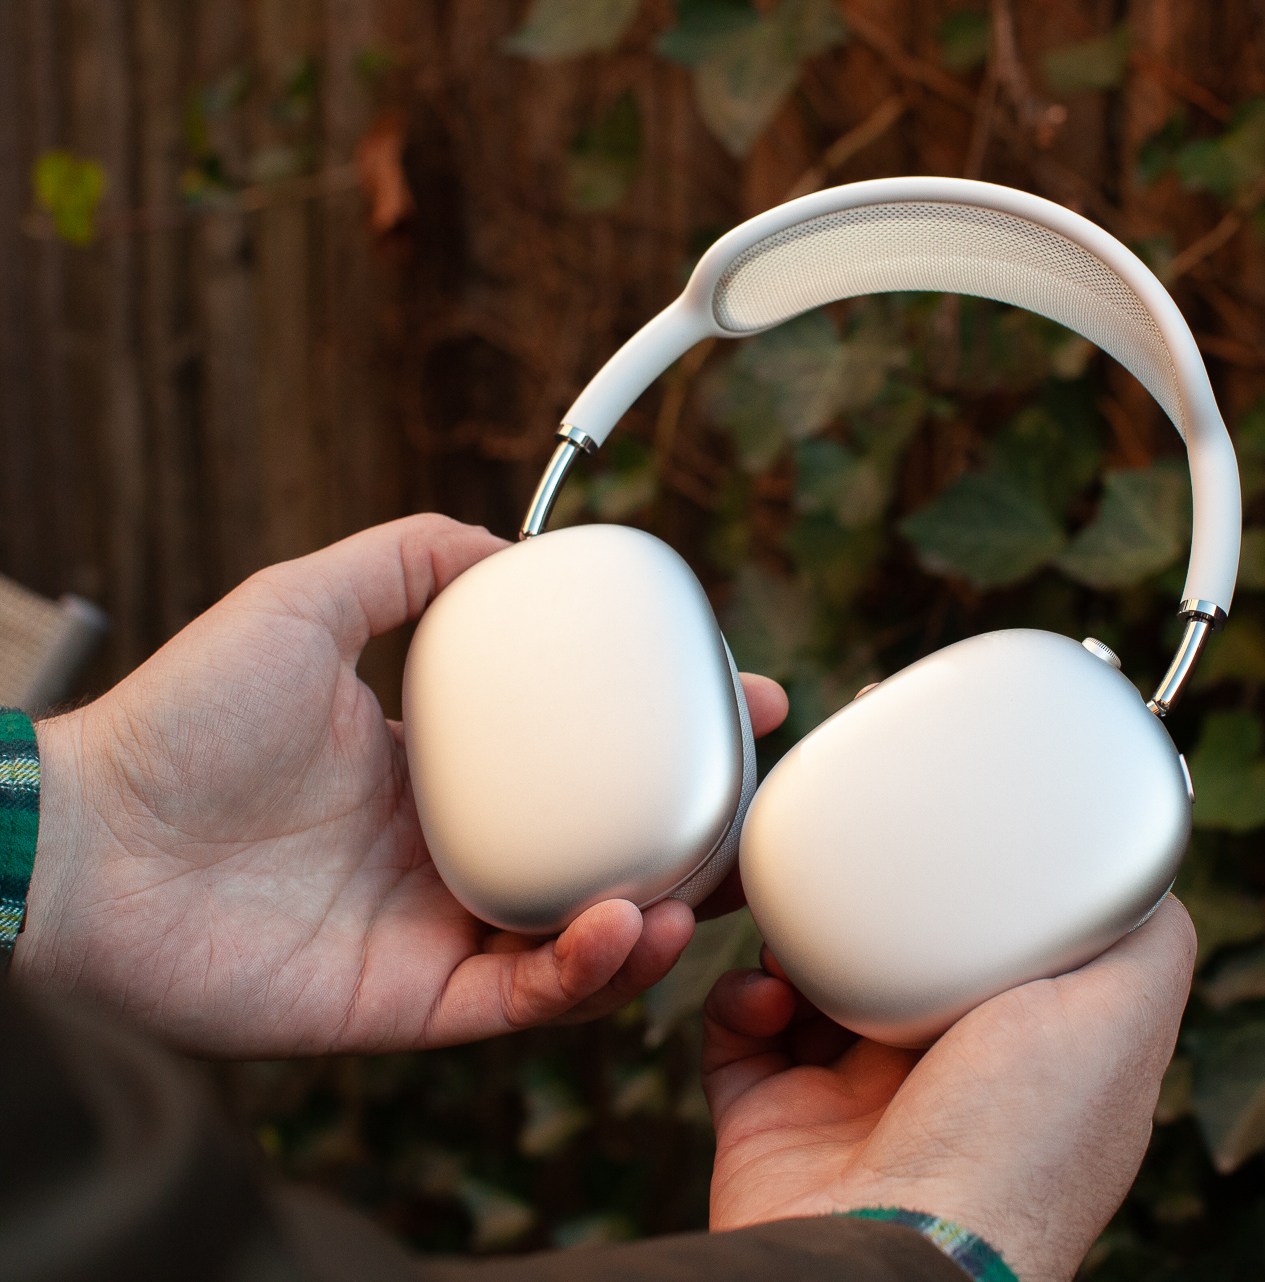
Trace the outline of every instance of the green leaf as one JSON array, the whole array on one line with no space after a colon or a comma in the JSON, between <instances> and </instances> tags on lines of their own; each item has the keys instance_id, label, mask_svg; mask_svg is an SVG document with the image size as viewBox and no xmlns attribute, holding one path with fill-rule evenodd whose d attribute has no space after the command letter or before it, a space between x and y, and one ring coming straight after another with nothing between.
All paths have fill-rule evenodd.
<instances>
[{"instance_id":1,"label":"green leaf","mask_svg":"<svg viewBox=\"0 0 1265 1282\"><path fill-rule=\"evenodd\" d=\"M1251 618L1236 617L1234 627L1226 629L1207 650L1202 658L1194 680L1195 688L1210 686L1222 681L1233 680L1254 684L1265 682L1265 630Z\"/></svg>"},{"instance_id":2,"label":"green leaf","mask_svg":"<svg viewBox=\"0 0 1265 1282\"><path fill-rule=\"evenodd\" d=\"M1138 177L1144 185L1151 185L1172 168L1178 153L1187 140L1188 120L1184 110L1178 110L1168 117L1164 124L1145 139L1138 151Z\"/></svg>"},{"instance_id":3,"label":"green leaf","mask_svg":"<svg viewBox=\"0 0 1265 1282\"><path fill-rule=\"evenodd\" d=\"M998 587L1020 582L1051 561L1063 546L1064 535L1045 506L1003 471L966 474L930 504L905 519L900 526L901 533L913 543L923 566L936 575L959 575L980 588Z\"/></svg>"},{"instance_id":4,"label":"green leaf","mask_svg":"<svg viewBox=\"0 0 1265 1282\"><path fill-rule=\"evenodd\" d=\"M647 1018L645 1038L648 1046L660 1046L681 1021L696 1017L715 982L725 972L736 967L755 966L758 962L761 937L748 911L744 910L700 923L680 959L666 977L647 991L643 999Z\"/></svg>"},{"instance_id":5,"label":"green leaf","mask_svg":"<svg viewBox=\"0 0 1265 1282\"><path fill-rule=\"evenodd\" d=\"M1088 90L1105 90L1117 88L1122 82L1127 69L1131 40L1127 25L1122 24L1107 34L1052 50L1044 56L1042 64L1047 82L1056 91L1066 93Z\"/></svg>"},{"instance_id":6,"label":"green leaf","mask_svg":"<svg viewBox=\"0 0 1265 1282\"><path fill-rule=\"evenodd\" d=\"M51 215L58 234L69 243L81 246L89 244L95 239L97 212L106 187L105 172L100 164L65 150L51 150L40 155L35 163L32 177L36 204Z\"/></svg>"},{"instance_id":7,"label":"green leaf","mask_svg":"<svg viewBox=\"0 0 1265 1282\"><path fill-rule=\"evenodd\" d=\"M1229 959L1218 967L1215 976L1200 983L1199 990L1204 999L1215 1009L1224 1009L1243 1002L1265 999L1265 948L1258 947Z\"/></svg>"},{"instance_id":8,"label":"green leaf","mask_svg":"<svg viewBox=\"0 0 1265 1282\"><path fill-rule=\"evenodd\" d=\"M536 1225L536 1210L528 1203L510 1192L473 1178L464 1178L459 1185L458 1195L472 1221L474 1230L472 1246L478 1251L489 1251L510 1246Z\"/></svg>"},{"instance_id":9,"label":"green leaf","mask_svg":"<svg viewBox=\"0 0 1265 1282\"><path fill-rule=\"evenodd\" d=\"M637 1227L625 1216L620 1214L596 1214L576 1218L562 1222L553 1232L552 1241L555 1246L568 1250L574 1248L609 1244L634 1240L638 1235Z\"/></svg>"},{"instance_id":10,"label":"green leaf","mask_svg":"<svg viewBox=\"0 0 1265 1282\"><path fill-rule=\"evenodd\" d=\"M740 568L736 578L733 595L725 612L724 631L739 666L744 670L760 672L779 680L791 676L806 653L811 649L817 616L814 600L801 584L773 574L754 564Z\"/></svg>"},{"instance_id":11,"label":"green leaf","mask_svg":"<svg viewBox=\"0 0 1265 1282\"><path fill-rule=\"evenodd\" d=\"M1253 1019L1211 1037L1195 1057L1191 1106L1217 1170L1226 1175L1265 1147L1265 1021Z\"/></svg>"},{"instance_id":12,"label":"green leaf","mask_svg":"<svg viewBox=\"0 0 1265 1282\"><path fill-rule=\"evenodd\" d=\"M560 1080L537 1072L522 1091L525 1116L517 1139L520 1152L529 1157L544 1157L559 1152L590 1120L590 1113L575 1096L574 1092Z\"/></svg>"},{"instance_id":13,"label":"green leaf","mask_svg":"<svg viewBox=\"0 0 1265 1282\"><path fill-rule=\"evenodd\" d=\"M1230 128L1219 137L1192 142L1178 152L1175 163L1179 177L1186 187L1193 190L1207 190L1228 199L1259 180L1265 173L1265 99L1257 98L1243 105Z\"/></svg>"},{"instance_id":14,"label":"green leaf","mask_svg":"<svg viewBox=\"0 0 1265 1282\"><path fill-rule=\"evenodd\" d=\"M1265 934L1265 916L1257 899L1233 888L1208 882L1191 881L1183 874L1177 890L1194 923L1198 939L1196 966L1197 970L1224 948L1253 942Z\"/></svg>"},{"instance_id":15,"label":"green leaf","mask_svg":"<svg viewBox=\"0 0 1265 1282\"><path fill-rule=\"evenodd\" d=\"M1249 527L1243 531L1237 585L1240 590L1265 590L1265 527Z\"/></svg>"},{"instance_id":16,"label":"green leaf","mask_svg":"<svg viewBox=\"0 0 1265 1282\"><path fill-rule=\"evenodd\" d=\"M991 26L989 16L985 11L963 10L949 15L942 21L937 36L942 64L954 73L970 72L985 62L989 51Z\"/></svg>"},{"instance_id":17,"label":"green leaf","mask_svg":"<svg viewBox=\"0 0 1265 1282\"><path fill-rule=\"evenodd\" d=\"M808 437L826 425L837 413L846 391L847 363L836 327L824 312L811 312L746 341L728 361L713 373L704 392L704 400L713 419L734 437L743 466L752 472L767 469L788 441Z\"/></svg>"},{"instance_id":18,"label":"green leaf","mask_svg":"<svg viewBox=\"0 0 1265 1282\"><path fill-rule=\"evenodd\" d=\"M990 468L1006 473L1020 487L1053 512L1064 513L1071 500L1097 475L1101 461L1101 446L1095 424L1075 397L1057 417L1047 405L1031 406L1009 420L991 444L987 456ZM1062 406L1062 398L1051 397L1051 406Z\"/></svg>"},{"instance_id":19,"label":"green leaf","mask_svg":"<svg viewBox=\"0 0 1265 1282\"><path fill-rule=\"evenodd\" d=\"M1247 832L1265 825L1265 760L1261 757L1262 731L1260 722L1247 712L1220 712L1207 716L1200 739L1188 758L1196 800L1193 813L1194 825L1199 828L1236 832Z\"/></svg>"},{"instance_id":20,"label":"green leaf","mask_svg":"<svg viewBox=\"0 0 1265 1282\"><path fill-rule=\"evenodd\" d=\"M1100 589L1132 586L1172 565L1188 549L1190 522L1190 493L1188 472L1184 467L1165 461L1140 469L1108 472L1102 501L1097 517L1077 535L1058 560L1059 568L1074 580Z\"/></svg>"},{"instance_id":21,"label":"green leaf","mask_svg":"<svg viewBox=\"0 0 1265 1282\"><path fill-rule=\"evenodd\" d=\"M604 115L577 135L568 152L566 170L568 198L572 207L584 212L595 212L613 208L623 200L637 175L642 160L642 124L640 110L632 91L625 91Z\"/></svg>"},{"instance_id":22,"label":"green leaf","mask_svg":"<svg viewBox=\"0 0 1265 1282\"><path fill-rule=\"evenodd\" d=\"M571 0L535 0L522 27L505 40L503 47L513 54L543 61L564 59L590 53L609 51L616 46L636 17L640 0L583 0L583 4Z\"/></svg>"},{"instance_id":23,"label":"green leaf","mask_svg":"<svg viewBox=\"0 0 1265 1282\"><path fill-rule=\"evenodd\" d=\"M652 1064L619 1072L609 1104L610 1112L617 1117L630 1117L640 1113L659 1115L665 1111L669 1097L668 1085L662 1068Z\"/></svg>"},{"instance_id":24,"label":"green leaf","mask_svg":"<svg viewBox=\"0 0 1265 1282\"><path fill-rule=\"evenodd\" d=\"M1190 1114L1193 1085L1193 1063L1185 1056L1175 1056L1169 1065L1163 1078L1154 1116L1156 1123L1164 1126Z\"/></svg>"},{"instance_id":25,"label":"green leaf","mask_svg":"<svg viewBox=\"0 0 1265 1282\"><path fill-rule=\"evenodd\" d=\"M782 544L795 566L812 586L815 596L832 612L842 611L870 581L877 562L890 546L890 536L882 523L856 529L843 528L830 512L812 512L803 515L787 527Z\"/></svg>"},{"instance_id":26,"label":"green leaf","mask_svg":"<svg viewBox=\"0 0 1265 1282\"><path fill-rule=\"evenodd\" d=\"M803 62L843 42L846 30L831 0L783 0L776 10L753 24L732 22L708 39L695 39L690 47L693 56L695 97L704 122L734 156L744 156L798 83Z\"/></svg>"},{"instance_id":27,"label":"green leaf","mask_svg":"<svg viewBox=\"0 0 1265 1282\"><path fill-rule=\"evenodd\" d=\"M760 16L747 0L678 0L675 26L660 36L656 48L664 58L689 66L695 66L718 52L726 38L758 24Z\"/></svg>"},{"instance_id":28,"label":"green leaf","mask_svg":"<svg viewBox=\"0 0 1265 1282\"><path fill-rule=\"evenodd\" d=\"M316 107L320 80L320 68L315 58L307 56L299 60L283 88L280 97L274 105L274 112L278 118L290 124L304 124L310 120Z\"/></svg>"},{"instance_id":29,"label":"green leaf","mask_svg":"<svg viewBox=\"0 0 1265 1282\"><path fill-rule=\"evenodd\" d=\"M843 529L853 529L872 524L882 516L890 496L890 479L879 465L869 458L861 457L837 441L821 439L801 442L795 449L795 506L802 513L829 513Z\"/></svg>"}]
</instances>

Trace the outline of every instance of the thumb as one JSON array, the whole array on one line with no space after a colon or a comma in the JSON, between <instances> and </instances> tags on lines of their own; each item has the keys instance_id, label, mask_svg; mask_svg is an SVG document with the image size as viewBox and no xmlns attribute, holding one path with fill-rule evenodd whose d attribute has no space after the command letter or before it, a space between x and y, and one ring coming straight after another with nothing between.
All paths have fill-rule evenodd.
<instances>
[{"instance_id":1,"label":"thumb","mask_svg":"<svg viewBox=\"0 0 1265 1282\"><path fill-rule=\"evenodd\" d=\"M262 571L263 580L292 600L297 599L327 627L345 658L356 658L368 640L419 617L436 594L476 562L510 545L484 528L469 526L438 514L421 514L386 523L360 532L316 552Z\"/></svg>"}]
</instances>

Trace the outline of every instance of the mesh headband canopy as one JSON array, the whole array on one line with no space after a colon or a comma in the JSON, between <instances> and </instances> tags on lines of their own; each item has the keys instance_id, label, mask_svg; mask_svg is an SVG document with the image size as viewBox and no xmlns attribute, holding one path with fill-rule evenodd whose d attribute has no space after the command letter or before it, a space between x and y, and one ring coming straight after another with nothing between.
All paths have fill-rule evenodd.
<instances>
[{"instance_id":1,"label":"mesh headband canopy","mask_svg":"<svg viewBox=\"0 0 1265 1282\"><path fill-rule=\"evenodd\" d=\"M735 336L766 328L838 299L892 291L932 291L974 295L1014 304L1063 324L1110 353L1144 384L1184 436L1185 427L1176 371L1167 345L1151 313L1120 275L1077 243L1038 223L998 210L950 202L906 201L862 206L824 214L775 232L742 251L721 274L712 298L715 323Z\"/></svg>"},{"instance_id":2,"label":"mesh headband canopy","mask_svg":"<svg viewBox=\"0 0 1265 1282\"><path fill-rule=\"evenodd\" d=\"M1228 611L1237 571L1241 525L1239 482L1234 453L1190 329L1156 276L1119 241L1078 214L1029 193L964 179L916 177L875 180L821 191L760 214L726 234L701 258L683 294L620 348L575 400L563 420L567 438L599 446L632 402L683 353L705 337L737 337L764 330L818 306L849 297L897 291L937 291L986 297L1043 315L1090 339L1134 374L1161 406L1187 443L1194 502L1192 553L1183 599ZM554 493L568 465L564 459L558 474L543 481L537 497Z\"/></svg>"}]
</instances>

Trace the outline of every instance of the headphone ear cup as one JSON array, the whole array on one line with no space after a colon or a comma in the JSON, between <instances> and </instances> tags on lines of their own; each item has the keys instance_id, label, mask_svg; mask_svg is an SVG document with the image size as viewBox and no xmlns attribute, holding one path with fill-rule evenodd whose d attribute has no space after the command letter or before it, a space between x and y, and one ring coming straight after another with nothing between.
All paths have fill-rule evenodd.
<instances>
[{"instance_id":1,"label":"headphone ear cup","mask_svg":"<svg viewBox=\"0 0 1265 1282\"><path fill-rule=\"evenodd\" d=\"M733 682L735 699L740 720L743 757L743 770L741 791L737 810L729 828L714 852L696 872L666 897L681 900L693 908L701 903L718 887L737 862L742 829L746 813L757 787L756 753L750 715L738 670L727 642L724 643Z\"/></svg>"}]
</instances>

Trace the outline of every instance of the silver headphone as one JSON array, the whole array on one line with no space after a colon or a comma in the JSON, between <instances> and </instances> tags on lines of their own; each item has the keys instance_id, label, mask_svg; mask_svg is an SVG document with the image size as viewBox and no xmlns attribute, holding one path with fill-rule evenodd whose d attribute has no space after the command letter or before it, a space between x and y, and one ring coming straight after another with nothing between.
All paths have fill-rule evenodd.
<instances>
[{"instance_id":1,"label":"silver headphone","mask_svg":"<svg viewBox=\"0 0 1265 1282\"><path fill-rule=\"evenodd\" d=\"M1190 837L1190 777L1162 722L1231 605L1242 521L1236 458L1190 330L1156 276L1117 240L1079 215L1027 193L974 181L925 177L878 180L821 191L762 213L725 235L702 257L682 295L618 350L570 407L516 545L472 567L438 597L419 623L405 670L404 729L421 824L436 865L453 893L477 916L510 930L550 934L599 899L623 896L643 907L671 895L698 904L738 859L751 913L780 963L804 994L840 1023L890 1044L924 1045L963 1013L1008 986L1081 966L1143 920L1169 889ZM680 557L655 537L626 527L596 525L541 533L575 458L600 446L627 408L674 360L703 338L752 335L833 300L902 289L992 297L1052 318L1107 350L1148 388L1187 442L1195 523L1180 616L1187 622L1176 656L1155 694L1145 702L1105 645L1022 628L972 637L916 661L828 719L784 756L756 790L752 732L735 665L700 585Z\"/></svg>"}]
</instances>

